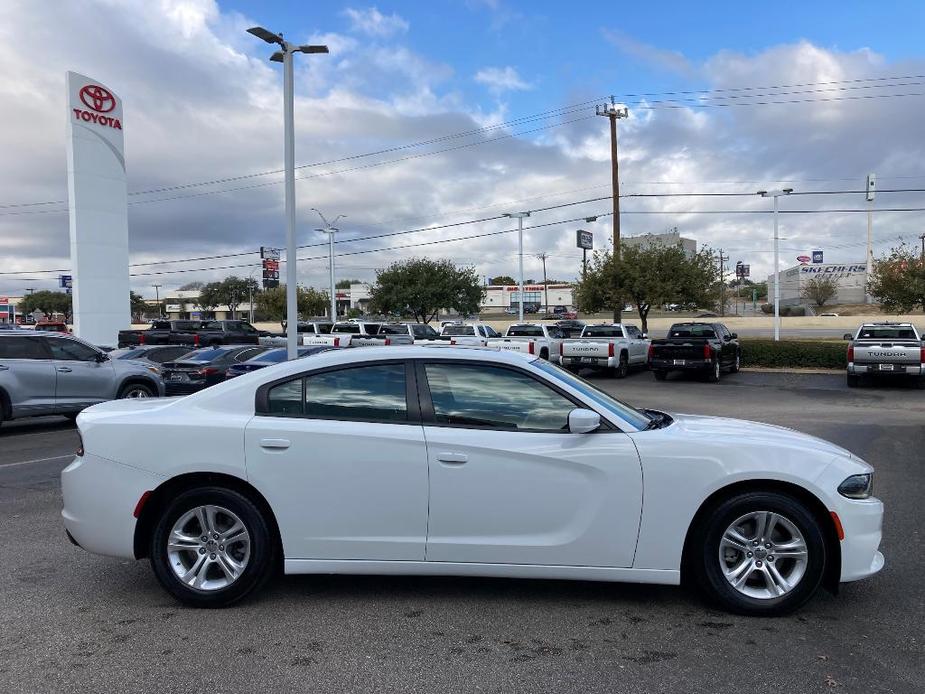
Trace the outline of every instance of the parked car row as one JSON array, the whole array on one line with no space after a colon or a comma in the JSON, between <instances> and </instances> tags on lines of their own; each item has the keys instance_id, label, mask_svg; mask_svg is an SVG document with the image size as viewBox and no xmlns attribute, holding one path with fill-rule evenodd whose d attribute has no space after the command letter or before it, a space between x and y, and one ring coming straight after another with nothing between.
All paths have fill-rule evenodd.
<instances>
[{"instance_id":1,"label":"parked car row","mask_svg":"<svg viewBox=\"0 0 925 694\"><path fill-rule=\"evenodd\" d=\"M154 320L146 330L123 330L118 332L118 348L142 345L155 345L178 344L192 347L234 344L257 344L260 337L270 336L271 333L257 329L245 320Z\"/></svg>"}]
</instances>

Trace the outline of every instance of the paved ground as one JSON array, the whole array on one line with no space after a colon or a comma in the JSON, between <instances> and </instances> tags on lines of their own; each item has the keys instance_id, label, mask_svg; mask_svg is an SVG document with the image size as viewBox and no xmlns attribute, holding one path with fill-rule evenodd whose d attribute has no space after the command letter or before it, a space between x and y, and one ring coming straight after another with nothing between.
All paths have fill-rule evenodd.
<instances>
[{"instance_id":1,"label":"paved ground","mask_svg":"<svg viewBox=\"0 0 925 694\"><path fill-rule=\"evenodd\" d=\"M877 466L877 494L888 504L883 548L888 564L877 578L843 587L839 598L823 592L793 617L765 620L734 617L715 610L680 588L564 582L437 578L295 577L278 579L263 595L227 611L195 611L182 608L159 589L146 564L94 557L66 543L59 520L60 496L57 476L77 442L72 426L55 419L3 425L0 435L0 686L3 692L113 691L522 692L921 692L925 677L922 500L925 489L925 393L904 387L846 390L841 376L743 373L713 385L686 379L658 383L642 372L622 381L600 381L632 403L676 411L746 417L794 427L849 447Z\"/></svg>"}]
</instances>

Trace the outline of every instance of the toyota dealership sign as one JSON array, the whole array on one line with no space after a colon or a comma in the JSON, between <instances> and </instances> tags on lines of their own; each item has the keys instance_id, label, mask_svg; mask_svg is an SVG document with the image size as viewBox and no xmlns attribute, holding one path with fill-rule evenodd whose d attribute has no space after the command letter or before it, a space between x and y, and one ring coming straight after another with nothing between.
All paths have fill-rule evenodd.
<instances>
[{"instance_id":1,"label":"toyota dealership sign","mask_svg":"<svg viewBox=\"0 0 925 694\"><path fill-rule=\"evenodd\" d=\"M86 84L79 89L78 96L81 103L85 108L73 107L74 118L87 122L92 122L122 131L121 118L121 107L118 116L110 115L117 107L117 100L111 92L102 86L94 84Z\"/></svg>"}]
</instances>

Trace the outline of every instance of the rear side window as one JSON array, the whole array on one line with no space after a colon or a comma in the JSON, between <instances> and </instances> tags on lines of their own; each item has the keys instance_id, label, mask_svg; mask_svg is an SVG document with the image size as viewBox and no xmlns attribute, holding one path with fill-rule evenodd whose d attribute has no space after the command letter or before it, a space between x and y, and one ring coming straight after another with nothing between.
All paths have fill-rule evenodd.
<instances>
[{"instance_id":1,"label":"rear side window","mask_svg":"<svg viewBox=\"0 0 925 694\"><path fill-rule=\"evenodd\" d=\"M415 338L431 338L436 336L439 334L431 326L424 324L411 325L412 332Z\"/></svg>"},{"instance_id":2,"label":"rear side window","mask_svg":"<svg viewBox=\"0 0 925 694\"><path fill-rule=\"evenodd\" d=\"M406 394L405 365L400 364L380 364L321 372L275 386L268 392L268 409L270 414L293 416L301 415L309 418L351 421L398 422L408 421ZM299 400L298 408L294 403L298 396Z\"/></svg>"},{"instance_id":3,"label":"rear side window","mask_svg":"<svg viewBox=\"0 0 925 694\"><path fill-rule=\"evenodd\" d=\"M471 336L475 334L475 327L468 325L448 325L443 328L443 336Z\"/></svg>"},{"instance_id":4,"label":"rear side window","mask_svg":"<svg viewBox=\"0 0 925 694\"><path fill-rule=\"evenodd\" d=\"M257 355L262 354L265 350L258 348L251 349L246 349L241 351L234 355L233 361L237 362L242 362L257 356Z\"/></svg>"},{"instance_id":5,"label":"rear side window","mask_svg":"<svg viewBox=\"0 0 925 694\"><path fill-rule=\"evenodd\" d=\"M50 359L51 356L46 347L42 338L29 336L8 337L0 338L0 359Z\"/></svg>"},{"instance_id":6,"label":"rear side window","mask_svg":"<svg viewBox=\"0 0 925 694\"><path fill-rule=\"evenodd\" d=\"M620 327L604 326L587 326L584 330L582 334L583 337L615 337L620 338L624 337L623 331Z\"/></svg>"},{"instance_id":7,"label":"rear side window","mask_svg":"<svg viewBox=\"0 0 925 694\"><path fill-rule=\"evenodd\" d=\"M146 358L152 361L160 363L173 360L189 352L187 347L179 347L167 347L150 350L147 354L141 354L142 358Z\"/></svg>"},{"instance_id":8,"label":"rear side window","mask_svg":"<svg viewBox=\"0 0 925 694\"><path fill-rule=\"evenodd\" d=\"M408 328L403 325L382 325L379 330L378 334L385 335L408 335Z\"/></svg>"},{"instance_id":9,"label":"rear side window","mask_svg":"<svg viewBox=\"0 0 925 694\"><path fill-rule=\"evenodd\" d=\"M528 337L543 337L543 331L541 327L537 326L511 326L507 331L507 336Z\"/></svg>"},{"instance_id":10,"label":"rear side window","mask_svg":"<svg viewBox=\"0 0 925 694\"><path fill-rule=\"evenodd\" d=\"M336 333L349 334L360 334L360 327L358 324L350 323L341 323L333 325L332 332Z\"/></svg>"}]
</instances>

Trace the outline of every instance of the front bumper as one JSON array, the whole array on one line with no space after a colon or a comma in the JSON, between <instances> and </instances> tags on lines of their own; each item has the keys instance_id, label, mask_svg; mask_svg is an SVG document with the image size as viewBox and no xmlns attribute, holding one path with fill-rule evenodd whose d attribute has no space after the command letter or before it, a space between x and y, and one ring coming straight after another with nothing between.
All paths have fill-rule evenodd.
<instances>
[{"instance_id":1,"label":"front bumper","mask_svg":"<svg viewBox=\"0 0 925 694\"><path fill-rule=\"evenodd\" d=\"M86 454L77 458L61 472L62 495L64 502L62 513L65 529L75 543L89 552L134 560L134 536L136 521L133 514L136 506L144 492L153 490L163 481L161 477L93 455Z\"/></svg>"},{"instance_id":2,"label":"front bumper","mask_svg":"<svg viewBox=\"0 0 925 694\"><path fill-rule=\"evenodd\" d=\"M841 542L841 567L840 582L847 582L859 580L870 576L878 572L883 568L885 561L879 548L882 537L883 503L878 499L873 497L869 499L855 501L846 499L840 503L837 512L844 531L844 538Z\"/></svg>"}]
</instances>

